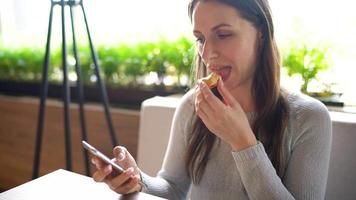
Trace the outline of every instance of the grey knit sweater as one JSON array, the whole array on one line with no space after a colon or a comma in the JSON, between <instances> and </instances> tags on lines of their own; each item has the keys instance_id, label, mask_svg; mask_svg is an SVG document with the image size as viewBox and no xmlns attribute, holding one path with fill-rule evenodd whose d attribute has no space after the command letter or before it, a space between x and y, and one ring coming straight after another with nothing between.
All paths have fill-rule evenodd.
<instances>
[{"instance_id":1,"label":"grey knit sweater","mask_svg":"<svg viewBox=\"0 0 356 200\"><path fill-rule=\"evenodd\" d=\"M184 96L180 105L176 110L173 120L170 138L162 168L155 178L142 173L143 182L147 187L144 192L170 199L200 199L204 200L213 199L220 199L224 200L233 199L324 199L326 187L331 146L331 121L326 107L317 100L301 94L289 94L287 100L290 107L289 121L285 134L283 143L282 176L278 176L261 143L241 151L235 153L229 145L220 140L214 146L200 184L196 185L192 183L185 170L184 156L187 145L186 137L191 131L194 112L194 92L190 91ZM249 120L253 120L253 114L247 113Z\"/></svg>"}]
</instances>

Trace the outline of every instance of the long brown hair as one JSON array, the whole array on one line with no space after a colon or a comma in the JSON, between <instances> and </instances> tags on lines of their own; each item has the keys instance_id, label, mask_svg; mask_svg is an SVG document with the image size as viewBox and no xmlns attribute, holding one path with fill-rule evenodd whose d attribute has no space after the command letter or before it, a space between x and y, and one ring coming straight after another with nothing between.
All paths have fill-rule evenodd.
<instances>
[{"instance_id":1,"label":"long brown hair","mask_svg":"<svg viewBox=\"0 0 356 200\"><path fill-rule=\"evenodd\" d=\"M243 18L251 22L262 34L258 63L254 74L252 86L252 94L256 108L255 112L256 116L252 125L252 129L257 139L263 144L270 159L279 176L281 176L282 152L282 143L284 132L288 118L289 111L285 96L280 86L280 67L281 65L279 53L274 36L274 32L270 8L267 0L209 0L219 2L230 6L236 9ZM188 137L188 146L185 157L186 161L186 169L194 184L198 184L201 179L208 161L210 153L216 140L216 136L209 131L200 118L196 117L192 132ZM206 75L207 70L198 53L196 53L195 62L195 76L196 80ZM210 1L208 0L191 0L188 10L190 18L192 18L192 13L198 1Z\"/></svg>"}]
</instances>

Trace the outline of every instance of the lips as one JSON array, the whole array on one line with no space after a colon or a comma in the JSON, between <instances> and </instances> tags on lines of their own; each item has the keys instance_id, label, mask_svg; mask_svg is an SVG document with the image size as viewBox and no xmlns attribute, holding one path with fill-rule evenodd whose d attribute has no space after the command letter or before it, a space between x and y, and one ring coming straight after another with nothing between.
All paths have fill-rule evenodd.
<instances>
[{"instance_id":1,"label":"lips","mask_svg":"<svg viewBox=\"0 0 356 200\"><path fill-rule=\"evenodd\" d=\"M232 67L228 66L227 66L220 68L217 72L221 77L224 82L228 79L231 73L231 71Z\"/></svg>"}]
</instances>

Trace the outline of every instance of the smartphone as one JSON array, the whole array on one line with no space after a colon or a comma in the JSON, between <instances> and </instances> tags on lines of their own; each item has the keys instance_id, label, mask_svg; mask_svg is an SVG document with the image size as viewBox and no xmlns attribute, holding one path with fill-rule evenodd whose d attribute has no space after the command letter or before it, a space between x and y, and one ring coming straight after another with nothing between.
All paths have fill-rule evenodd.
<instances>
[{"instance_id":1,"label":"smartphone","mask_svg":"<svg viewBox=\"0 0 356 200\"><path fill-rule=\"evenodd\" d=\"M118 165L105 155L91 145L85 141L82 141L82 143L83 147L87 150L92 154L100 159L107 164L111 165L115 171L116 173L120 174L124 171L123 168Z\"/></svg>"}]
</instances>

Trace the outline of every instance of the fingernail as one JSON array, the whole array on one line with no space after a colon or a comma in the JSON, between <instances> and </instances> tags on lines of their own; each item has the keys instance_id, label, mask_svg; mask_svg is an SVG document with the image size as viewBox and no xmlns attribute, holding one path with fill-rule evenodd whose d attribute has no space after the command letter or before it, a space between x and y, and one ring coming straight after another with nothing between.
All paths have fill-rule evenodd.
<instances>
[{"instance_id":1,"label":"fingernail","mask_svg":"<svg viewBox=\"0 0 356 200\"><path fill-rule=\"evenodd\" d=\"M120 155L119 153L117 158L120 162L120 160L124 159L124 155L121 151Z\"/></svg>"},{"instance_id":2,"label":"fingernail","mask_svg":"<svg viewBox=\"0 0 356 200\"><path fill-rule=\"evenodd\" d=\"M96 164L94 158L91 158L91 160L92 164Z\"/></svg>"}]
</instances>

